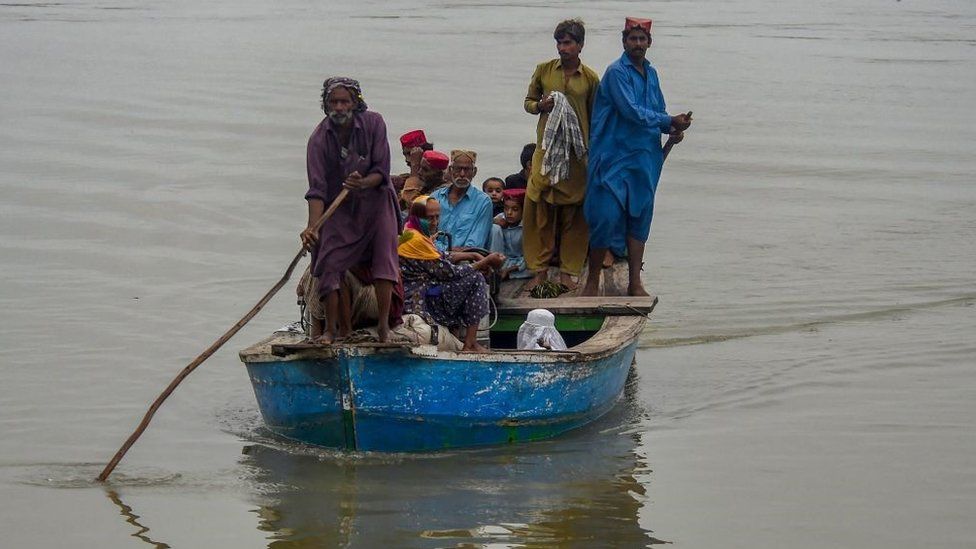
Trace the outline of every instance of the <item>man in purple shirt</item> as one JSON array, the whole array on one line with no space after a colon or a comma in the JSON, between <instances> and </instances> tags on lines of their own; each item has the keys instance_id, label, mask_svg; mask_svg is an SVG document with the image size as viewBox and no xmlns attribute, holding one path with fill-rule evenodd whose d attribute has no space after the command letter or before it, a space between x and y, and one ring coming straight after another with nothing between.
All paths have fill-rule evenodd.
<instances>
[{"instance_id":1,"label":"man in purple shirt","mask_svg":"<svg viewBox=\"0 0 976 549\"><path fill-rule=\"evenodd\" d=\"M301 234L302 243L311 251L311 272L317 283L319 299L326 302L325 330L312 328L313 339L327 344L351 330L351 312L348 306L340 307L340 283L346 271L355 267L367 268L376 290L378 306L378 332L380 341L387 341L390 332L389 315L393 287L400 275L397 253L399 218L395 193L390 180L390 153L385 124L381 115L367 110L358 81L340 76L324 80L321 105L327 116L310 135L307 151L308 190L305 197L308 202L308 226ZM349 195L317 232L311 228L344 187L349 190Z\"/></svg>"}]
</instances>

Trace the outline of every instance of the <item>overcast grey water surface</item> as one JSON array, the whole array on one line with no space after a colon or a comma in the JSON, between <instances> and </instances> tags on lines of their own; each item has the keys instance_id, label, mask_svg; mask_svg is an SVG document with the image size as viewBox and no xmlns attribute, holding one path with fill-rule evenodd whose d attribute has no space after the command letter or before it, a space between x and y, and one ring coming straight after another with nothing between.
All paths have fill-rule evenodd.
<instances>
[{"instance_id":1,"label":"overcast grey water surface","mask_svg":"<svg viewBox=\"0 0 976 549\"><path fill-rule=\"evenodd\" d=\"M23 1L0 6L0 547L636 547L667 541L678 547L809 548L976 547L976 3L969 0L777 0L637 2L389 2ZM543 443L425 455L342 454L279 442L264 431L238 350L297 316L289 289L180 387L104 488L91 480L135 426L148 404L181 368L235 322L279 276L296 250L305 215L304 144L320 117L318 94L325 75L348 74L362 80L366 99L387 121L391 138L421 126L439 149L468 148L479 151L479 177L515 172L520 146L534 138L535 120L520 108L533 65L555 55L550 31L563 17L582 16L588 25L584 61L599 73L619 55L619 28L625 15L654 17L653 58L672 112L694 110L696 123L669 158L659 191L644 280L661 301L641 346L624 401L609 416L576 433Z\"/></svg>"}]
</instances>

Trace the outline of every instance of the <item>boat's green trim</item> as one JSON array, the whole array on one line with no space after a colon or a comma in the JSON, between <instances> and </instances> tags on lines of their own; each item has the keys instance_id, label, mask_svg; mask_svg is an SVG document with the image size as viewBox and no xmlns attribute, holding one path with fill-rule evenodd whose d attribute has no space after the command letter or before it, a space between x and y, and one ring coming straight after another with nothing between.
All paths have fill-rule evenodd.
<instances>
[{"instance_id":1,"label":"boat's green trim","mask_svg":"<svg viewBox=\"0 0 976 549\"><path fill-rule=\"evenodd\" d=\"M598 331L602 327L605 317L602 315L561 315L556 317L555 324L558 331ZM524 315L501 315L492 330L495 332L517 332L520 326L525 320Z\"/></svg>"},{"instance_id":2,"label":"boat's green trim","mask_svg":"<svg viewBox=\"0 0 976 549\"><path fill-rule=\"evenodd\" d=\"M344 362L339 369L340 375L340 394L345 447L348 450L357 450L357 445L355 419L355 405L353 399L351 382L348 363Z\"/></svg>"}]
</instances>

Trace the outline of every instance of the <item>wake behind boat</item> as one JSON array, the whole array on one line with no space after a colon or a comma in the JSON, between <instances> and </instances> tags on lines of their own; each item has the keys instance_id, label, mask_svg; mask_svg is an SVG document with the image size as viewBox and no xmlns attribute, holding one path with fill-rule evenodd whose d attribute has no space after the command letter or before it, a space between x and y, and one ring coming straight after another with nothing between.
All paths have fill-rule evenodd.
<instances>
[{"instance_id":1,"label":"wake behind boat","mask_svg":"<svg viewBox=\"0 0 976 549\"><path fill-rule=\"evenodd\" d=\"M503 284L497 301L498 319L490 330L491 353L463 353L437 350L431 345L384 343L309 345L302 334L278 332L239 353L247 368L266 427L280 436L314 445L363 451L405 452L501 444L546 439L591 422L611 409L619 399L636 351L638 337L658 299L654 297L616 297L626 285L626 262L619 262L605 271L603 292L609 296L577 297L573 291L553 300L518 297L523 283L514 280ZM528 311L544 307L556 315L556 326L570 347L565 351L528 351L515 349L516 334Z\"/></svg>"}]
</instances>

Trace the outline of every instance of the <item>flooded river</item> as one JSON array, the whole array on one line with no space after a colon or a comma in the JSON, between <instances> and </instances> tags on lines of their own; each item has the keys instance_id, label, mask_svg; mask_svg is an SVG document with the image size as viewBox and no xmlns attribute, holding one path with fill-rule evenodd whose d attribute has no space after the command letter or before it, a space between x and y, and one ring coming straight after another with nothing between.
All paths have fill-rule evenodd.
<instances>
[{"instance_id":1,"label":"flooded river","mask_svg":"<svg viewBox=\"0 0 976 549\"><path fill-rule=\"evenodd\" d=\"M638 547L666 542L685 548L976 547L976 53L976 3L966 0L662 2L313 2L84 0L0 4L0 547ZM661 181L645 274L647 288L661 297L621 404L599 422L567 436L537 444L423 455L344 454L283 443L264 431L238 350L298 316L289 289L179 388L105 486L92 482L155 397L180 369L234 323L275 282L298 247L305 216L305 143L321 116L317 99L324 76L344 73L361 79L368 104L385 116L391 137L420 126L439 149L467 148L479 151L479 177L516 172L521 145L534 139L535 121L520 106L534 65L555 55L551 31L560 19L579 16L588 24L583 60L600 74L620 54L619 29L626 15L654 18L653 58L672 112L694 110L696 123L670 157Z\"/></svg>"}]
</instances>

